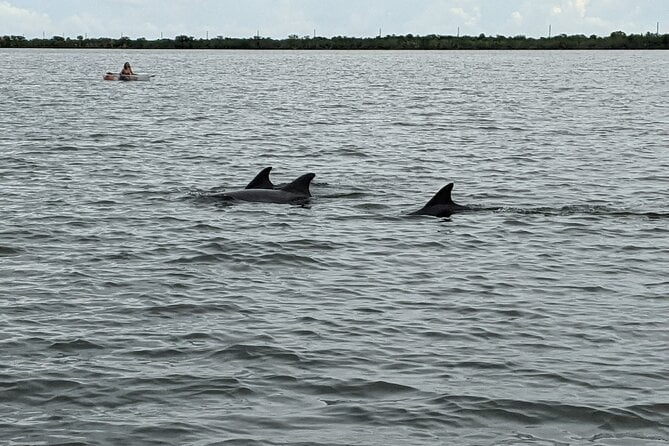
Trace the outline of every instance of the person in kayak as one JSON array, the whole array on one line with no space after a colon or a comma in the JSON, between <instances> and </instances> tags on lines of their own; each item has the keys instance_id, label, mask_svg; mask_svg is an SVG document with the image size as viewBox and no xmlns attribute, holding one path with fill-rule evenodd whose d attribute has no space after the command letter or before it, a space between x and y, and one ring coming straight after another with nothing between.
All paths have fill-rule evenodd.
<instances>
[{"instance_id":1,"label":"person in kayak","mask_svg":"<svg viewBox=\"0 0 669 446\"><path fill-rule=\"evenodd\" d=\"M126 75L134 75L134 73L129 63L130 62L125 62L120 74L121 76Z\"/></svg>"}]
</instances>

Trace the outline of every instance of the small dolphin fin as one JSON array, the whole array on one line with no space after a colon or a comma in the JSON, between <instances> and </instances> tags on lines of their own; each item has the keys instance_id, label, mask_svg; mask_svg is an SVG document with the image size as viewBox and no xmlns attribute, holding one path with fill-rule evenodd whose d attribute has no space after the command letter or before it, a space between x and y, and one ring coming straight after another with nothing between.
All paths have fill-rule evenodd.
<instances>
[{"instance_id":1,"label":"small dolphin fin","mask_svg":"<svg viewBox=\"0 0 669 446\"><path fill-rule=\"evenodd\" d=\"M313 173L309 173L299 177L295 180L287 185L281 188L282 190L299 194L311 197L309 187L311 182L316 175Z\"/></svg>"},{"instance_id":2,"label":"small dolphin fin","mask_svg":"<svg viewBox=\"0 0 669 446\"><path fill-rule=\"evenodd\" d=\"M425 208L432 206L439 205L453 204L451 196L452 188L453 190L454 183L450 183L440 189L430 200L425 206Z\"/></svg>"},{"instance_id":3,"label":"small dolphin fin","mask_svg":"<svg viewBox=\"0 0 669 446\"><path fill-rule=\"evenodd\" d=\"M258 173L254 179L244 188L247 189L273 189L274 185L269 178L269 174L272 168L273 167L266 167Z\"/></svg>"}]
</instances>

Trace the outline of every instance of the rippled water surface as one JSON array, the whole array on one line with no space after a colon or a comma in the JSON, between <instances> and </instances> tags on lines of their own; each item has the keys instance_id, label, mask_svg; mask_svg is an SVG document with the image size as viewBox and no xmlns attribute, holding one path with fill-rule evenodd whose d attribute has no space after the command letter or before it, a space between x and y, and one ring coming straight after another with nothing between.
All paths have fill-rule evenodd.
<instances>
[{"instance_id":1,"label":"rippled water surface","mask_svg":"<svg viewBox=\"0 0 669 446\"><path fill-rule=\"evenodd\" d=\"M669 52L234 52L1 50L0 81L0 444L384 445L666 445L669 441ZM228 204L207 198L209 192L241 188L266 166L273 166L272 179L281 184L309 171L316 173L310 205ZM408 217L447 182L455 182L454 199L475 209L446 218ZM127 59L138 73L155 74L150 82L106 82L101 74L119 69Z\"/></svg>"}]
</instances>

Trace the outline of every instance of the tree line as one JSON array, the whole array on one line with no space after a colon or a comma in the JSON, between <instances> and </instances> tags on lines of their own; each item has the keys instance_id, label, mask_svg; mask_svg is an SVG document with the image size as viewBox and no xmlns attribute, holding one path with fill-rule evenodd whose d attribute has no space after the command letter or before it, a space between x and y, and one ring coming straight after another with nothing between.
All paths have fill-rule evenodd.
<instances>
[{"instance_id":1,"label":"tree line","mask_svg":"<svg viewBox=\"0 0 669 446\"><path fill-rule=\"evenodd\" d=\"M58 36L29 39L22 36L0 36L0 48L93 48L116 49L237 49L320 50L510 50L519 49L531 50L638 49L669 49L669 34L628 34L617 30L606 37L562 34L551 37L532 38L521 35L512 37L479 35L475 36L429 35L391 35L372 37L347 37L343 36L327 37L291 35L284 39L278 39L256 36L245 38L235 38L219 36L208 39L197 39L191 36L180 35L172 39L165 38L150 40L143 38L131 39L127 37L116 38L88 38L80 35L73 39L68 37Z\"/></svg>"}]
</instances>

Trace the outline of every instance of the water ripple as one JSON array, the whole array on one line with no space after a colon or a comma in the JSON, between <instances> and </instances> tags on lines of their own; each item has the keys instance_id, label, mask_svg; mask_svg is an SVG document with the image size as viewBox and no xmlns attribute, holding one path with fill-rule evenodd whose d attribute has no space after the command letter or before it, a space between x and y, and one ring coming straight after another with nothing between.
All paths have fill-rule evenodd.
<instances>
[{"instance_id":1,"label":"water ripple","mask_svg":"<svg viewBox=\"0 0 669 446\"><path fill-rule=\"evenodd\" d=\"M669 442L667 367L668 209L667 204L667 54L655 52L228 52L136 51L136 66L162 73L145 83L101 82L100 74L118 63L116 51L3 50L1 95L8 113L0 132L0 444L177 444L328 445L373 444L565 445L664 444ZM271 166L274 183L286 183L306 172L316 172L310 206L219 203L210 194L243 187L265 166ZM446 218L408 217L448 182L454 182L454 200L472 209ZM43 66L66 66L81 74L67 83Z\"/></svg>"}]
</instances>

